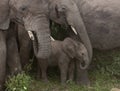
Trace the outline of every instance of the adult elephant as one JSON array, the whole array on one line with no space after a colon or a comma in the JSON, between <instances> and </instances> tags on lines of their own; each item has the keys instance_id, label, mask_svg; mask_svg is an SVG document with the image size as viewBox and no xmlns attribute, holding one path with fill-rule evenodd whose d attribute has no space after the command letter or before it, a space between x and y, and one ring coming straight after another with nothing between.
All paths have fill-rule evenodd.
<instances>
[{"instance_id":1,"label":"adult elephant","mask_svg":"<svg viewBox=\"0 0 120 91\"><path fill-rule=\"evenodd\" d=\"M14 75L22 71L22 67L21 66L19 53L18 46L18 41L17 43L18 38L17 40L18 35L18 31L17 26L14 22L10 22L10 26L8 30L4 32L6 32L6 38L7 52L7 60L6 58L7 62L6 60L7 66L7 75Z\"/></svg>"},{"instance_id":2,"label":"adult elephant","mask_svg":"<svg viewBox=\"0 0 120 91\"><path fill-rule=\"evenodd\" d=\"M118 0L91 0L93 1L89 0L72 0L75 1L78 7L83 19L85 25L93 47L98 49L101 50L105 50L112 49L116 47L120 47L120 20L119 22L120 14L120 9L119 4L120 6L120 1Z\"/></svg>"},{"instance_id":3,"label":"adult elephant","mask_svg":"<svg viewBox=\"0 0 120 91\"><path fill-rule=\"evenodd\" d=\"M77 5L79 9L81 16L84 22L84 24L86 27L86 29L90 38L92 45L93 48L96 48L100 50L105 50L112 49L118 47L120 47L120 20L119 22L120 14L120 9L119 4L120 6L120 1L118 0L73 0ZM77 83L80 83L81 77L80 73L77 78ZM84 72L87 74L85 71L87 70L79 70L77 71L81 73ZM85 77L87 75L83 75L81 76Z\"/></svg>"}]
</instances>

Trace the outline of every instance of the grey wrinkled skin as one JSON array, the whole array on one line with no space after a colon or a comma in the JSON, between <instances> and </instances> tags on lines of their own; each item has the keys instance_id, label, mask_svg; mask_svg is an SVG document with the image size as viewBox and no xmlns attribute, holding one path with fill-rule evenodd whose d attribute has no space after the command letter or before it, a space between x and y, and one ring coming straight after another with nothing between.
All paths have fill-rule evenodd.
<instances>
[{"instance_id":1,"label":"grey wrinkled skin","mask_svg":"<svg viewBox=\"0 0 120 91\"><path fill-rule=\"evenodd\" d=\"M67 25L65 26L71 25L75 28L78 33L78 36L87 49L89 54L90 59L91 61L92 55L92 49L90 41L88 36L82 19L78 9L75 3L71 0L33 0L0 0L0 29L4 29L2 30L8 29L9 25L9 23L11 19L17 23L24 25L26 30L28 31L32 31L34 32L36 36L36 40L33 41L34 47L34 51L37 58L45 59L49 58L49 57L51 53L50 32L49 23L49 19L50 19L60 24L62 24ZM74 17L75 16L77 17Z\"/></svg>"},{"instance_id":2,"label":"grey wrinkled skin","mask_svg":"<svg viewBox=\"0 0 120 91\"><path fill-rule=\"evenodd\" d=\"M84 44L82 44L77 41L77 42L74 40L70 38L66 38L66 39L63 40L65 41L58 41L56 40L51 42L52 48L52 53L49 59L47 60L38 59L38 63L40 66L38 70L39 70L37 75L39 76L36 77L41 77L38 75L42 74L41 75L42 80L46 82L48 82L47 75L47 70L48 66L58 66L60 70L61 83L64 84L66 82L67 78L68 71L70 66L69 67L70 62L74 62L76 59L79 60L79 68L82 61L85 61L86 64L86 61L89 62L89 58L87 50L83 45ZM72 73L68 74L71 76L69 77L73 77L73 75L74 69L71 69ZM75 64L71 65L74 66L74 65Z\"/></svg>"},{"instance_id":3,"label":"grey wrinkled skin","mask_svg":"<svg viewBox=\"0 0 120 91\"><path fill-rule=\"evenodd\" d=\"M6 40L5 33L2 31L0 31L0 91L3 91L3 85L5 80L6 70L6 55L7 57L6 50Z\"/></svg>"},{"instance_id":4,"label":"grey wrinkled skin","mask_svg":"<svg viewBox=\"0 0 120 91\"><path fill-rule=\"evenodd\" d=\"M6 25L5 28L1 27L1 29L4 29L8 27L9 25L9 20L12 19L19 23L23 24L28 31L33 31L35 32L38 43L34 45L37 45L37 48L33 48L39 50L34 50L37 57L40 58L44 59L48 58L51 52L50 39L49 18L50 19L60 24L69 25L74 27L77 31L79 35L78 35L79 37L86 47L88 51L91 60L92 54L92 49L90 41L87 34L86 29L82 20L81 16L75 3L71 0L59 0L61 1L55 0L5 0L1 0L1 8L0 10L2 14L0 18L0 25ZM72 17L75 16L77 17ZM34 41L33 43L35 43Z\"/></svg>"},{"instance_id":5,"label":"grey wrinkled skin","mask_svg":"<svg viewBox=\"0 0 120 91\"><path fill-rule=\"evenodd\" d=\"M118 0L74 0L78 7L85 26L89 37L92 44L92 47L101 50L107 50L115 48L120 47L120 20L119 22L120 14L120 1ZM79 83L83 82L83 84L87 84L86 83L88 79L86 70L79 70L79 72L83 75L79 75L79 80L78 78L77 83Z\"/></svg>"},{"instance_id":6,"label":"grey wrinkled skin","mask_svg":"<svg viewBox=\"0 0 120 91\"><path fill-rule=\"evenodd\" d=\"M20 72L21 72L22 68L21 70L20 56L19 58L18 47L16 37L17 36L16 27L15 28L14 23L11 22L10 25L9 29L5 31L1 30L3 31L0 31L0 91L3 91L3 85L5 81L5 78L9 75L14 75Z\"/></svg>"},{"instance_id":7,"label":"grey wrinkled skin","mask_svg":"<svg viewBox=\"0 0 120 91\"><path fill-rule=\"evenodd\" d=\"M21 64L23 69L26 69L26 66L28 66L30 58L31 58L31 55L33 55L32 48L33 50L32 46L32 42L27 32L23 26L19 25L18 26L18 40L19 48L19 52Z\"/></svg>"},{"instance_id":8,"label":"grey wrinkled skin","mask_svg":"<svg viewBox=\"0 0 120 91\"><path fill-rule=\"evenodd\" d=\"M78 7L79 7L79 11L80 11L85 25L89 36L93 47L98 49L101 50L105 50L112 49L118 47L120 47L120 20L119 22L120 14L120 1L118 0L72 0L75 1Z\"/></svg>"},{"instance_id":9,"label":"grey wrinkled skin","mask_svg":"<svg viewBox=\"0 0 120 91\"><path fill-rule=\"evenodd\" d=\"M9 75L14 75L21 72L22 71L20 59L19 50L18 50L17 35L18 31L17 26L15 23L11 22L10 25L9 29L6 31L6 38L7 52L7 63L8 67L7 71Z\"/></svg>"}]
</instances>

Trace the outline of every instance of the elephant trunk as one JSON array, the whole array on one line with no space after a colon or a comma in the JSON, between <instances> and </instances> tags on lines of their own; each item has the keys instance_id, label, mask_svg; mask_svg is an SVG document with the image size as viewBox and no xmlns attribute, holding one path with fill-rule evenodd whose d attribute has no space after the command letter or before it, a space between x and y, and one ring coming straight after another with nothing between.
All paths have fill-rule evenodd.
<instances>
[{"instance_id":1,"label":"elephant trunk","mask_svg":"<svg viewBox=\"0 0 120 91\"><path fill-rule=\"evenodd\" d=\"M74 32L75 34L79 36L80 40L84 45L87 49L89 56L89 58L90 62L92 58L92 48L91 43L86 30L84 23L80 14L79 11L76 10L78 9L74 10L74 12L68 12L67 15L67 19L68 23L71 27L71 28Z\"/></svg>"},{"instance_id":2,"label":"elephant trunk","mask_svg":"<svg viewBox=\"0 0 120 91\"><path fill-rule=\"evenodd\" d=\"M40 32L36 32L36 38L38 39L33 40L33 46L34 52L37 58L39 58L44 59L49 57L50 55L51 48L50 47L51 43L50 42L50 34L45 32L46 31L38 31Z\"/></svg>"},{"instance_id":3,"label":"elephant trunk","mask_svg":"<svg viewBox=\"0 0 120 91\"><path fill-rule=\"evenodd\" d=\"M83 70L88 68L90 63L89 58L84 58L82 63L81 61L80 64L80 68L83 69Z\"/></svg>"},{"instance_id":4,"label":"elephant trunk","mask_svg":"<svg viewBox=\"0 0 120 91\"><path fill-rule=\"evenodd\" d=\"M27 18L24 19L25 25L26 30L28 30L28 33L33 42L33 47L35 55L37 58L44 59L49 58L51 51L51 47L50 36L49 23L48 19L44 16L40 17L39 15L38 17L34 17L30 18L27 19ZM32 31L34 32L35 38L33 36Z\"/></svg>"}]
</instances>

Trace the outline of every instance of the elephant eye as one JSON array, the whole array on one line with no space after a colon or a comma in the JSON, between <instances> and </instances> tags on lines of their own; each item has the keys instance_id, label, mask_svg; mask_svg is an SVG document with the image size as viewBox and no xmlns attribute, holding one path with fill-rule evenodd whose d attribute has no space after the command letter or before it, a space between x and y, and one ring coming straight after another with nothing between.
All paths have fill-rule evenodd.
<instances>
[{"instance_id":1,"label":"elephant eye","mask_svg":"<svg viewBox=\"0 0 120 91\"><path fill-rule=\"evenodd\" d=\"M82 56L84 56L84 53L81 53Z\"/></svg>"},{"instance_id":2,"label":"elephant eye","mask_svg":"<svg viewBox=\"0 0 120 91\"><path fill-rule=\"evenodd\" d=\"M22 6L20 9L22 11L24 11L28 8L26 6Z\"/></svg>"}]
</instances>

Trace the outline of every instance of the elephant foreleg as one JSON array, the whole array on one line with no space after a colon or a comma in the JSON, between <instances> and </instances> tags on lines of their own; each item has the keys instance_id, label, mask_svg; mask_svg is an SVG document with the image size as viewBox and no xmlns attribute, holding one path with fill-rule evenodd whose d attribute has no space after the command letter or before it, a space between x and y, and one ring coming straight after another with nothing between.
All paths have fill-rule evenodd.
<instances>
[{"instance_id":1,"label":"elephant foreleg","mask_svg":"<svg viewBox=\"0 0 120 91\"><path fill-rule=\"evenodd\" d=\"M65 57L61 57L63 58L59 59L59 65L58 63L60 71L61 84L65 84L66 80L67 80L67 76L68 70L69 59Z\"/></svg>"},{"instance_id":2,"label":"elephant foreleg","mask_svg":"<svg viewBox=\"0 0 120 91\"><path fill-rule=\"evenodd\" d=\"M29 63L30 58L32 51L31 53L32 49L32 42L29 37L27 32L24 28L23 26L18 25L18 39L20 51L20 57L22 65L22 68L25 68Z\"/></svg>"},{"instance_id":3,"label":"elephant foreleg","mask_svg":"<svg viewBox=\"0 0 120 91\"><path fill-rule=\"evenodd\" d=\"M47 75L47 71L48 65L47 60L43 59L38 59L38 63L41 70L41 78L46 84L48 81Z\"/></svg>"},{"instance_id":4,"label":"elephant foreleg","mask_svg":"<svg viewBox=\"0 0 120 91\"><path fill-rule=\"evenodd\" d=\"M6 43L5 36L3 32L4 31L0 31L0 91L3 91L3 85L5 81L6 67Z\"/></svg>"},{"instance_id":5,"label":"elephant foreleg","mask_svg":"<svg viewBox=\"0 0 120 91\"><path fill-rule=\"evenodd\" d=\"M17 43L15 38L13 37L12 37L8 39L7 44L7 63L9 68L10 74L12 74L13 75L18 73L21 72L22 69L21 68L20 57L18 51Z\"/></svg>"},{"instance_id":6,"label":"elephant foreleg","mask_svg":"<svg viewBox=\"0 0 120 91\"><path fill-rule=\"evenodd\" d=\"M41 77L41 71L38 60L37 63L37 79L39 80Z\"/></svg>"},{"instance_id":7,"label":"elephant foreleg","mask_svg":"<svg viewBox=\"0 0 120 91\"><path fill-rule=\"evenodd\" d=\"M75 62L72 60L69 65L68 72L68 80L73 81L74 79L75 66Z\"/></svg>"}]
</instances>

